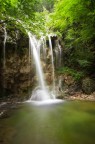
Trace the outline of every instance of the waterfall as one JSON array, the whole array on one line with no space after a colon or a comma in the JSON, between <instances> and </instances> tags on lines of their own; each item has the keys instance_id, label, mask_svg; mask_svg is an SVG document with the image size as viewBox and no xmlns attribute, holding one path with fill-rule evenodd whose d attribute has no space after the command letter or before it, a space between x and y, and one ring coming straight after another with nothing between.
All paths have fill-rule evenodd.
<instances>
[{"instance_id":1,"label":"waterfall","mask_svg":"<svg viewBox=\"0 0 95 144\"><path fill-rule=\"evenodd\" d=\"M53 84L53 93L55 93L55 79L54 66L54 62L53 51L52 47L51 36L49 34L48 38L49 36L49 45L51 52L51 60L52 68L52 72Z\"/></svg>"},{"instance_id":2,"label":"waterfall","mask_svg":"<svg viewBox=\"0 0 95 144\"><path fill-rule=\"evenodd\" d=\"M38 85L39 87L34 90L31 97L31 100L39 100L37 101L41 100L45 100L50 99L50 97L47 90L46 89L46 84L45 84L43 72L40 59L40 54L39 56L40 50L40 42L38 42L34 36L29 33L28 32L29 37L30 51L29 49L30 54L28 55L33 55L34 63L35 61L36 72L38 80Z\"/></svg>"},{"instance_id":3,"label":"waterfall","mask_svg":"<svg viewBox=\"0 0 95 144\"><path fill-rule=\"evenodd\" d=\"M58 42L59 54L59 66L61 66L61 60L62 54L61 45L59 44L59 40Z\"/></svg>"},{"instance_id":4,"label":"waterfall","mask_svg":"<svg viewBox=\"0 0 95 144\"><path fill-rule=\"evenodd\" d=\"M4 86L3 90L3 94L5 97L5 84L6 86L5 76L6 62L6 47L7 33L5 25L3 29L4 31L4 35L3 48L3 68L4 70L3 75L4 73L3 80L3 86Z\"/></svg>"},{"instance_id":5,"label":"waterfall","mask_svg":"<svg viewBox=\"0 0 95 144\"><path fill-rule=\"evenodd\" d=\"M46 38L44 37L42 37L42 48L43 58L46 62Z\"/></svg>"},{"instance_id":6,"label":"waterfall","mask_svg":"<svg viewBox=\"0 0 95 144\"><path fill-rule=\"evenodd\" d=\"M62 52L61 45L60 46L58 39L56 42L55 52L56 60L56 67L60 67L61 65Z\"/></svg>"},{"instance_id":7,"label":"waterfall","mask_svg":"<svg viewBox=\"0 0 95 144\"><path fill-rule=\"evenodd\" d=\"M29 33L30 43L30 53L32 54L33 51L33 57L35 62L36 70L38 77L39 84L43 90L44 88L45 90L45 84L43 74L41 65L40 61L39 52L39 46L38 48L36 44L35 46L35 42L36 42L37 45L37 42L35 38L35 37L30 34ZM35 41L34 41L34 40L35 40Z\"/></svg>"},{"instance_id":8,"label":"waterfall","mask_svg":"<svg viewBox=\"0 0 95 144\"><path fill-rule=\"evenodd\" d=\"M4 27L4 40L3 45L4 43L3 50L3 62L4 60L3 66L5 70L6 58L6 53L5 49L6 45L7 35L6 27Z\"/></svg>"},{"instance_id":9,"label":"waterfall","mask_svg":"<svg viewBox=\"0 0 95 144\"><path fill-rule=\"evenodd\" d=\"M45 63L46 61L46 41L43 37L39 40L36 39L35 36L34 36L30 33L28 33L29 37L29 57L30 57L29 59L30 65L33 57L33 62L35 63L36 71L36 75L38 79L37 78L38 82L38 85L32 92L31 98L26 102L32 102L32 103L37 105L42 104L49 104L63 102L63 100L56 99L54 94L55 90L55 86L54 73L54 60L53 55L52 44L50 36L49 37L49 43L51 54L51 59L52 67L53 73L52 71L53 79L53 93L48 90L50 89L47 89L45 79L44 81L44 76L43 69L41 63L41 57L43 61L44 60Z\"/></svg>"}]
</instances>

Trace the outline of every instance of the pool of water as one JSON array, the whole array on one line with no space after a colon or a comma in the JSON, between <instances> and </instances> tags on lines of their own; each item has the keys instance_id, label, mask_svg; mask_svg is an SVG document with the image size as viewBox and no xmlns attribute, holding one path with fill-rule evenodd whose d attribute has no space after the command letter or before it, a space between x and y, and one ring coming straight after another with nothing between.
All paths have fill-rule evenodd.
<instances>
[{"instance_id":1,"label":"pool of water","mask_svg":"<svg viewBox=\"0 0 95 144\"><path fill-rule=\"evenodd\" d=\"M0 119L0 144L95 144L95 102L67 102L59 103L61 102L57 103L41 105L35 105L31 103L27 103L19 104L17 108L13 109L11 109L9 113L9 117L4 118Z\"/></svg>"}]
</instances>

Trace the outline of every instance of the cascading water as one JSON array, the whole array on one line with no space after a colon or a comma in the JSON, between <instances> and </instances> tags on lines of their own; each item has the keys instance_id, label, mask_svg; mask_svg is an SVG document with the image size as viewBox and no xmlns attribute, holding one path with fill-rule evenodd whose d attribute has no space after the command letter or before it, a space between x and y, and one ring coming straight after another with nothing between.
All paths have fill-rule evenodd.
<instances>
[{"instance_id":1,"label":"cascading water","mask_svg":"<svg viewBox=\"0 0 95 144\"><path fill-rule=\"evenodd\" d=\"M52 72L53 84L53 92L55 95L55 79L54 66L54 62L53 51L52 46L51 37L52 36L48 35L49 41L49 45L51 52L51 60L52 68Z\"/></svg>"},{"instance_id":2,"label":"cascading water","mask_svg":"<svg viewBox=\"0 0 95 144\"><path fill-rule=\"evenodd\" d=\"M59 66L61 66L61 62L62 52L61 47L59 43L59 40L58 42L59 54Z\"/></svg>"},{"instance_id":3,"label":"cascading water","mask_svg":"<svg viewBox=\"0 0 95 144\"><path fill-rule=\"evenodd\" d=\"M46 41L45 37L42 37L42 47L43 59L46 60Z\"/></svg>"},{"instance_id":4,"label":"cascading water","mask_svg":"<svg viewBox=\"0 0 95 144\"><path fill-rule=\"evenodd\" d=\"M38 45L37 42L36 38L29 33L29 37L30 43L29 41L30 47L29 45L30 49L29 52L30 50L30 54L31 56L33 52L33 57L35 62L37 77L38 75L38 82L39 88L36 88L33 92L31 99L32 100L45 100L50 99L50 97L46 89L45 80L44 82L44 77L41 65L39 53L40 48L38 47L40 46L38 42Z\"/></svg>"},{"instance_id":5,"label":"cascading water","mask_svg":"<svg viewBox=\"0 0 95 144\"><path fill-rule=\"evenodd\" d=\"M5 49L6 45L7 35L6 27L4 27L4 40L3 45L4 43L3 50L3 63L4 61L3 66L5 70L6 58L6 53Z\"/></svg>"},{"instance_id":6,"label":"cascading water","mask_svg":"<svg viewBox=\"0 0 95 144\"><path fill-rule=\"evenodd\" d=\"M61 59L62 55L61 44L60 46L58 39L56 42L55 52L56 58L56 67L62 66L61 65Z\"/></svg>"},{"instance_id":7,"label":"cascading water","mask_svg":"<svg viewBox=\"0 0 95 144\"><path fill-rule=\"evenodd\" d=\"M34 102L32 103L37 105L42 104L49 104L63 102L62 100L56 99L55 98L54 92L53 94L47 90L45 81L44 80L44 76L41 64L40 55L41 55L40 53L41 49L39 48L42 48L42 53L45 54L46 54L46 49L44 50L45 43L42 41L45 39L41 38L41 41L37 41L35 37L30 33L28 33L29 37L29 57L30 55L29 61L31 62L32 57L33 57L35 64L36 68L36 72L38 80L38 87L37 87L33 90L31 98L26 102ZM53 55L52 46L51 39L49 36L49 40L51 52L52 63L53 75L53 91L55 87L54 76L54 70ZM44 43L44 47L43 45Z\"/></svg>"},{"instance_id":8,"label":"cascading water","mask_svg":"<svg viewBox=\"0 0 95 144\"><path fill-rule=\"evenodd\" d=\"M30 49L31 47L30 52L32 53L33 51L33 54L35 62L37 74L38 76L39 84L43 90L44 88L45 90L45 85L44 81L43 74L40 62L40 60L37 50L37 48L33 40L34 38L36 42L36 39L31 35L29 35L30 41Z\"/></svg>"},{"instance_id":9,"label":"cascading water","mask_svg":"<svg viewBox=\"0 0 95 144\"><path fill-rule=\"evenodd\" d=\"M2 74L5 74L6 66L6 46L7 34L6 27L5 25L3 29L4 31L4 35L3 48L3 65L4 73ZM3 78L3 85L4 87L3 92L4 97L5 95L5 84L6 86L5 75Z\"/></svg>"}]
</instances>

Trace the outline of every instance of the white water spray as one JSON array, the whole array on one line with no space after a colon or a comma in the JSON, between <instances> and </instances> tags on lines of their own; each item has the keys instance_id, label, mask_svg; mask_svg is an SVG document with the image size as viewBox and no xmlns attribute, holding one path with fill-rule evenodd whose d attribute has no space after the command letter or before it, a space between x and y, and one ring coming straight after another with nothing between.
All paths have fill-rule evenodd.
<instances>
[{"instance_id":1,"label":"white water spray","mask_svg":"<svg viewBox=\"0 0 95 144\"><path fill-rule=\"evenodd\" d=\"M44 51L44 45L43 47L44 43L42 39L41 40L41 44L39 40L39 44L38 42L34 36L30 33L28 33L29 37L29 46L30 50L29 51L29 55L31 58L29 60L31 64L32 57L33 57L35 64L36 68L36 72L38 79L38 87L37 87L33 90L31 98L26 102L31 102L32 104L37 105L50 104L63 102L63 100L56 99L54 93L54 92L53 90L53 94L47 90L45 81L44 80L44 76L41 64L40 55L39 53L41 52L41 48L42 48L42 52L44 56L46 53L46 48ZM53 55L52 44L51 39L49 36L49 41L51 52L52 65L53 73L52 72L53 76L53 89L54 91L55 89L54 73L54 62Z\"/></svg>"},{"instance_id":2,"label":"white water spray","mask_svg":"<svg viewBox=\"0 0 95 144\"><path fill-rule=\"evenodd\" d=\"M37 100L38 101L50 99L50 97L46 89L45 80L44 82L44 77L41 65L39 53L40 48L38 47L40 46L38 42L38 46L37 43L37 42L36 38L29 33L29 37L30 43L29 41L30 47L29 45L30 49L29 52L30 50L30 54L31 56L33 52L33 58L35 62L37 77L38 75L38 83L39 87L34 90L32 94L31 100Z\"/></svg>"},{"instance_id":3,"label":"white water spray","mask_svg":"<svg viewBox=\"0 0 95 144\"><path fill-rule=\"evenodd\" d=\"M32 54L33 51L33 56L35 61L36 69L36 70L38 77L39 84L43 90L44 88L45 90L45 84L42 70L39 56L37 50L37 46L36 48L35 42L36 41L35 36L34 38L31 34L29 34L30 42L30 53ZM35 39L35 41L33 41L34 39ZM36 43L37 43L38 42L36 42Z\"/></svg>"}]
</instances>

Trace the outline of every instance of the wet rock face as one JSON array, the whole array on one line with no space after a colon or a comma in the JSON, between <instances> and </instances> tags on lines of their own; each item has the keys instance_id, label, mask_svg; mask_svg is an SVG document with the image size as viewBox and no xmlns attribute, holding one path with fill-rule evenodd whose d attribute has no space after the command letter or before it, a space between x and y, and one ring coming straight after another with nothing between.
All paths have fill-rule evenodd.
<instances>
[{"instance_id":1,"label":"wet rock face","mask_svg":"<svg viewBox=\"0 0 95 144\"><path fill-rule=\"evenodd\" d=\"M0 66L0 97L3 96L13 95L12 96L12 97L17 96L21 97L30 95L29 94L28 92L30 88L31 90L34 83L34 78L33 80L34 74L34 69L30 67L29 58L28 38L28 37L25 36L20 33L22 32L18 32L18 36L16 38L16 33L15 31L7 30L7 39L5 47L5 67L4 64L4 42L4 32L3 27L0 31Z\"/></svg>"},{"instance_id":2,"label":"wet rock face","mask_svg":"<svg viewBox=\"0 0 95 144\"><path fill-rule=\"evenodd\" d=\"M89 94L90 94L95 91L95 81L88 77L84 79L83 78L82 85L82 89L84 93Z\"/></svg>"},{"instance_id":3,"label":"wet rock face","mask_svg":"<svg viewBox=\"0 0 95 144\"><path fill-rule=\"evenodd\" d=\"M10 56L10 58L6 59L6 66L4 70L3 68L2 75L2 83L3 81L2 85L3 87L6 91L6 95L7 95L9 91L10 94L14 94L18 96L22 95L21 96L25 93L27 96L28 94L29 87L32 87L33 85L34 70L30 67L28 57L28 51L26 51L26 54L21 57L20 57L16 54Z\"/></svg>"},{"instance_id":4,"label":"wet rock face","mask_svg":"<svg viewBox=\"0 0 95 144\"><path fill-rule=\"evenodd\" d=\"M75 94L76 92L81 90L81 85L77 82L76 82L72 76L67 74L63 74L56 77L56 88L57 98L61 98L62 99L66 96L70 96Z\"/></svg>"}]
</instances>

